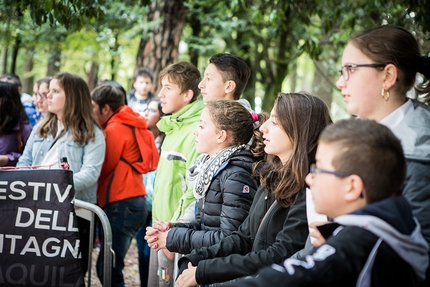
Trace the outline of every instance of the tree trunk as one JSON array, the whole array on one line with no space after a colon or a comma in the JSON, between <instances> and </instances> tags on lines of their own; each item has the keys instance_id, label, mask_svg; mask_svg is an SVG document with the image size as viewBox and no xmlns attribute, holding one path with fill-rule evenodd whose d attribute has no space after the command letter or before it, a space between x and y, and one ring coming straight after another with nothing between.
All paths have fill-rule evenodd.
<instances>
[{"instance_id":1,"label":"tree trunk","mask_svg":"<svg viewBox=\"0 0 430 287\"><path fill-rule=\"evenodd\" d=\"M116 65L115 56L113 56L112 55L110 64L111 66L111 81L115 81L115 69L116 71L115 67Z\"/></svg>"},{"instance_id":2,"label":"tree trunk","mask_svg":"<svg viewBox=\"0 0 430 287\"><path fill-rule=\"evenodd\" d=\"M8 60L8 49L9 51L7 44L4 49L3 60L2 67L3 65L2 74L7 74L8 72L7 66Z\"/></svg>"},{"instance_id":3,"label":"tree trunk","mask_svg":"<svg viewBox=\"0 0 430 287\"><path fill-rule=\"evenodd\" d=\"M250 59L249 58L245 60L245 61L250 68L251 70L251 74L242 96L242 98L246 99L251 105L252 108L255 109L255 102L256 90L257 76L254 69Z\"/></svg>"},{"instance_id":4,"label":"tree trunk","mask_svg":"<svg viewBox=\"0 0 430 287\"><path fill-rule=\"evenodd\" d=\"M16 70L17 60L18 53L21 46L22 41L21 36L22 35L18 34L15 39L15 41L12 52L11 63L10 73L15 74L16 74Z\"/></svg>"},{"instance_id":5,"label":"tree trunk","mask_svg":"<svg viewBox=\"0 0 430 287\"><path fill-rule=\"evenodd\" d=\"M136 62L136 68L141 67L146 67L151 69L154 75L154 79L158 79L159 72L167 66L178 61L178 48L184 26L186 22L186 18L188 10L184 5L184 0L158 0L152 3L149 19L151 21L155 21L159 19L163 19L162 23L152 31L150 38L142 38L139 47ZM154 80L155 90L158 90L158 81Z\"/></svg>"},{"instance_id":6,"label":"tree trunk","mask_svg":"<svg viewBox=\"0 0 430 287\"><path fill-rule=\"evenodd\" d=\"M314 75L313 87L312 94L321 98L327 105L330 108L332 102L333 94L333 86L334 88L332 76L324 66L321 62L314 61L315 70Z\"/></svg>"},{"instance_id":7,"label":"tree trunk","mask_svg":"<svg viewBox=\"0 0 430 287\"><path fill-rule=\"evenodd\" d=\"M192 34L193 38L197 38L200 36L201 28L201 22L198 16L194 16L189 18L189 24L192 30ZM189 52L190 62L197 67L198 67L199 53L198 49L192 48L194 47L189 47ZM189 42L190 46L192 46L193 42Z\"/></svg>"},{"instance_id":8,"label":"tree trunk","mask_svg":"<svg viewBox=\"0 0 430 287\"><path fill-rule=\"evenodd\" d=\"M50 49L48 63L47 76L52 76L56 74L60 71L61 61L61 49L58 44L56 46Z\"/></svg>"},{"instance_id":9,"label":"tree trunk","mask_svg":"<svg viewBox=\"0 0 430 287\"><path fill-rule=\"evenodd\" d=\"M34 47L29 47L27 51L27 57L28 57L24 67L24 74L30 74L31 76L24 78L23 77L22 86L22 91L26 92L29 94L33 94L34 76L30 73L33 69L34 63L33 61Z\"/></svg>"},{"instance_id":10,"label":"tree trunk","mask_svg":"<svg viewBox=\"0 0 430 287\"><path fill-rule=\"evenodd\" d=\"M98 70L99 66L98 63L97 63L93 61L91 64L90 70L87 77L87 83L90 90L91 91L96 87L98 79Z\"/></svg>"},{"instance_id":11,"label":"tree trunk","mask_svg":"<svg viewBox=\"0 0 430 287\"><path fill-rule=\"evenodd\" d=\"M296 59L294 60L293 60L291 64L292 64L291 70L290 81L290 91L288 92L296 92L297 80L297 59ZM285 91L284 91L282 92L287 92Z\"/></svg>"},{"instance_id":12,"label":"tree trunk","mask_svg":"<svg viewBox=\"0 0 430 287\"><path fill-rule=\"evenodd\" d=\"M288 34L286 26L278 35L277 52L277 61L274 68L270 68L274 71L272 78L272 83L267 83L266 88L267 92L263 100L262 111L270 112L277 97L280 92L282 92L282 85L285 78L288 72L288 64L291 59L286 58L290 56L287 52L291 44L288 43ZM266 65L269 63L266 61Z\"/></svg>"},{"instance_id":13,"label":"tree trunk","mask_svg":"<svg viewBox=\"0 0 430 287\"><path fill-rule=\"evenodd\" d=\"M117 29L114 33L114 37L115 41L114 42L113 47L109 48L111 49L111 80L114 81L115 81L117 70L118 72L118 64L120 60L118 53L119 49L118 39L119 37L118 31Z\"/></svg>"},{"instance_id":14,"label":"tree trunk","mask_svg":"<svg viewBox=\"0 0 430 287\"><path fill-rule=\"evenodd\" d=\"M242 98L246 99L250 103L252 108L255 109L255 99L256 89L257 75L256 70L253 66L255 63L250 55L252 49L249 40L252 36L252 32L248 30L243 31L237 30L237 43L239 43L240 50L237 52L238 56L242 56L244 60L250 69L251 70L251 74L242 96ZM238 18L242 19L247 17L246 12L243 6L239 4L239 9L237 13ZM257 58L258 56L256 53L255 57Z\"/></svg>"},{"instance_id":15,"label":"tree trunk","mask_svg":"<svg viewBox=\"0 0 430 287\"><path fill-rule=\"evenodd\" d=\"M333 57L333 53L330 53L331 48L323 43L331 43L330 38L327 34L323 34L320 38L320 45L324 47L325 53L323 53L318 61L314 60L314 68L315 66L314 75L314 80L312 86L312 91L313 95L320 97L327 105L329 109L330 109L333 98L333 89L335 86L335 76L332 72L331 74L330 71L324 63L328 63L332 61L336 62L336 59L329 56Z\"/></svg>"}]
</instances>

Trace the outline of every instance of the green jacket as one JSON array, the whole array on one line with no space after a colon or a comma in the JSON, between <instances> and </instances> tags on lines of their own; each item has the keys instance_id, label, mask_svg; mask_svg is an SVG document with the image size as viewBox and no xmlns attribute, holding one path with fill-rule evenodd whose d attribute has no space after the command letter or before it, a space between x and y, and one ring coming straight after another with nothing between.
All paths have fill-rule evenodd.
<instances>
[{"instance_id":1,"label":"green jacket","mask_svg":"<svg viewBox=\"0 0 430 287\"><path fill-rule=\"evenodd\" d=\"M157 123L157 127L166 134L161 149L161 154L154 185L152 213L153 221L160 220L164 222L175 221L182 217L183 213L190 203L195 200L192 188L187 184L186 177L186 172L197 158L198 154L195 148L195 137L192 133L199 123L200 115L204 107L203 101L199 99L194 102L189 104L178 112L169 116L165 116Z\"/></svg>"}]
</instances>

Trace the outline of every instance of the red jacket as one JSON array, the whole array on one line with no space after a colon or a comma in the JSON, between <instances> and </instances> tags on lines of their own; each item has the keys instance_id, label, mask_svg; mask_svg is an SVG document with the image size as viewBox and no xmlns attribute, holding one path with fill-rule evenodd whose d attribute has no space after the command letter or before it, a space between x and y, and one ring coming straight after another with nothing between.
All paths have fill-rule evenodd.
<instances>
[{"instance_id":1,"label":"red jacket","mask_svg":"<svg viewBox=\"0 0 430 287\"><path fill-rule=\"evenodd\" d=\"M134 197L147 195L143 182L142 171L138 172L130 165L139 161L142 157L136 138L136 133L149 137L148 142L154 143L153 136L147 129L147 125L146 120L128 106L121 106L114 114L105 125L104 130L106 137L106 153L100 176L98 182L97 198L98 204L102 207L108 203L122 200ZM157 159L158 164L158 150L155 148ZM145 133L139 132L140 129L144 129Z\"/></svg>"}]
</instances>

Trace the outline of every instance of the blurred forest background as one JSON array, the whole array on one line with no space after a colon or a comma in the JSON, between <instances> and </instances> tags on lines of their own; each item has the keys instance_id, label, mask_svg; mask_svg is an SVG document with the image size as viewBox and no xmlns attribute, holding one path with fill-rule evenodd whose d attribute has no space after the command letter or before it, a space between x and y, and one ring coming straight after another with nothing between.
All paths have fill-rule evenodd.
<instances>
[{"instance_id":1,"label":"blurred forest background","mask_svg":"<svg viewBox=\"0 0 430 287\"><path fill-rule=\"evenodd\" d=\"M20 76L23 83L23 91L32 94L33 83L43 77L65 71L77 74L86 79L91 90L101 80L109 79L119 82L127 90L131 88L132 76L137 67L145 66L152 69L157 80L159 71L166 66L179 60L187 60L194 64L203 72L211 55L222 52L235 54L243 58L251 68L252 74L244 95L257 109L270 110L278 92L308 91L320 97L330 106L334 119L348 117L343 107L343 100L335 86L345 43L352 34L363 29L385 24L401 25L413 32L421 44L423 54L430 52L430 0L373 0L217 0L50 0L0 0L0 73L15 73Z\"/></svg>"}]
</instances>

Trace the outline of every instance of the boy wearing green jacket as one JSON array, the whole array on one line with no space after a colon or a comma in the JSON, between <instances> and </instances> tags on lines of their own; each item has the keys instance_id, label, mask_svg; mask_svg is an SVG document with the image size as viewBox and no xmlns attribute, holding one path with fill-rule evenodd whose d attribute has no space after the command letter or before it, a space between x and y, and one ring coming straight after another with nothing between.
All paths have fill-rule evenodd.
<instances>
[{"instance_id":1,"label":"boy wearing green jacket","mask_svg":"<svg viewBox=\"0 0 430 287\"><path fill-rule=\"evenodd\" d=\"M161 149L161 154L154 185L152 213L153 224L157 221L168 222L182 219L191 220L184 215L184 211L195 200L193 192L186 182L186 172L198 156L195 148L193 131L199 123L200 115L204 107L204 103L199 97L199 90L198 85L201 80L200 71L190 63L182 61L171 65L162 70L158 77L162 88L157 96L161 99L162 110L166 115L157 123L157 127L166 134ZM157 253L151 249L148 286L173 286L174 282L173 274L174 264L173 258L166 257L161 251Z\"/></svg>"}]
</instances>

